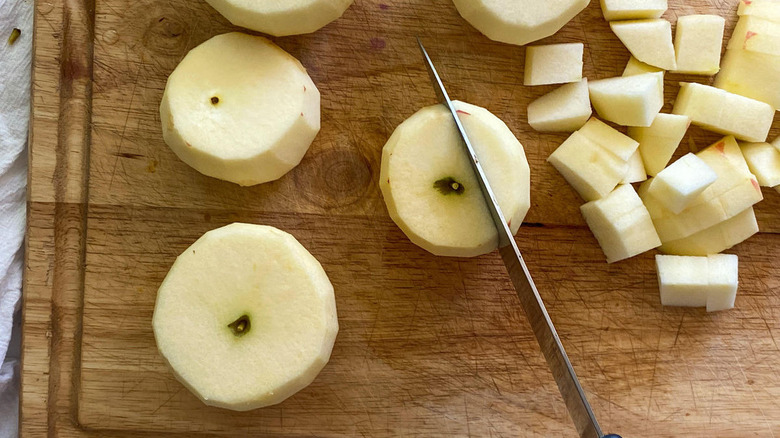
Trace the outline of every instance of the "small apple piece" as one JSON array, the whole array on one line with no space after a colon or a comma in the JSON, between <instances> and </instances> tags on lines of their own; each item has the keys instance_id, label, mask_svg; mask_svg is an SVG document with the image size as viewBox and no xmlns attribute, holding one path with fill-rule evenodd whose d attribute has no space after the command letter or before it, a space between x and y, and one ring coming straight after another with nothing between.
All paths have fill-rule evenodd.
<instances>
[{"instance_id":1,"label":"small apple piece","mask_svg":"<svg viewBox=\"0 0 780 438\"><path fill-rule=\"evenodd\" d=\"M663 72L655 72L623 77L617 77L593 81L589 81L589 86L591 101L599 116L604 119L625 126L650 126L663 105Z\"/></svg>"},{"instance_id":2,"label":"small apple piece","mask_svg":"<svg viewBox=\"0 0 780 438\"><path fill-rule=\"evenodd\" d=\"M633 187L628 184L620 186L607 196L602 199L590 202L580 207L582 214L605 254L609 264L629 258L660 246L661 242L656 232L649 214Z\"/></svg>"},{"instance_id":3,"label":"small apple piece","mask_svg":"<svg viewBox=\"0 0 780 438\"><path fill-rule=\"evenodd\" d=\"M725 221L681 239L664 242L659 250L667 254L694 256L703 256L715 254L725 251L746 240L759 232L759 228L753 207Z\"/></svg>"},{"instance_id":4,"label":"small apple piece","mask_svg":"<svg viewBox=\"0 0 780 438\"><path fill-rule=\"evenodd\" d=\"M708 75L715 75L720 69L720 61L725 23L725 19L716 15L689 15L678 18L674 45L676 56L677 67L676 72L681 73Z\"/></svg>"},{"instance_id":5,"label":"small apple piece","mask_svg":"<svg viewBox=\"0 0 780 438\"><path fill-rule=\"evenodd\" d=\"M552 35L559 30L579 13L588 6L591 0L547 0L543 2L536 0L453 0L454 5L462 17L483 34L493 40L511 44L524 45Z\"/></svg>"},{"instance_id":6,"label":"small apple piece","mask_svg":"<svg viewBox=\"0 0 780 438\"><path fill-rule=\"evenodd\" d=\"M738 9L738 16L754 16L777 22L780 22L780 3L774 0L741 0Z\"/></svg>"},{"instance_id":7,"label":"small apple piece","mask_svg":"<svg viewBox=\"0 0 780 438\"><path fill-rule=\"evenodd\" d=\"M235 25L275 36L283 36L312 33L340 17L348 7L352 4L353 0L296 0L274 1L240 0L206 0L210 5Z\"/></svg>"},{"instance_id":8,"label":"small apple piece","mask_svg":"<svg viewBox=\"0 0 780 438\"><path fill-rule=\"evenodd\" d=\"M748 176L752 176L752 173L743 154L739 145L734 136L727 136L700 152L700 156L706 157L708 155L712 157L712 159L717 159L719 154L727 159L733 165L737 166L741 175Z\"/></svg>"},{"instance_id":9,"label":"small apple piece","mask_svg":"<svg viewBox=\"0 0 780 438\"><path fill-rule=\"evenodd\" d=\"M760 142L765 141L773 121L775 111L771 106L765 103L713 87L696 83L681 83L681 88L674 105L673 113L690 117L693 124L697 125L712 131L728 135L734 135L736 138L752 142Z\"/></svg>"},{"instance_id":10,"label":"small apple piece","mask_svg":"<svg viewBox=\"0 0 780 438\"><path fill-rule=\"evenodd\" d=\"M629 170L626 176L620 184L628 184L640 182L647 180L647 175L642 159L641 155L638 150L631 156L631 157L628 161Z\"/></svg>"},{"instance_id":11,"label":"small apple piece","mask_svg":"<svg viewBox=\"0 0 780 438\"><path fill-rule=\"evenodd\" d=\"M777 79L780 75L780 56L774 56L763 53L739 49L728 49L721 63L721 70L714 83L715 87L720 88L729 92L765 102L772 106L775 110L780 110L780 89L777 85Z\"/></svg>"},{"instance_id":12,"label":"small apple piece","mask_svg":"<svg viewBox=\"0 0 780 438\"><path fill-rule=\"evenodd\" d=\"M714 183L718 176L705 162L690 152L659 173L648 190L648 194L654 197L666 208L675 214L678 214L689 206L703 191Z\"/></svg>"},{"instance_id":13,"label":"small apple piece","mask_svg":"<svg viewBox=\"0 0 780 438\"><path fill-rule=\"evenodd\" d=\"M656 265L662 306L701 307L706 307L709 287L709 263L707 257L697 257L662 255L656 255Z\"/></svg>"},{"instance_id":14,"label":"small apple piece","mask_svg":"<svg viewBox=\"0 0 780 438\"><path fill-rule=\"evenodd\" d=\"M654 18L660 18L668 8L667 0L601 0L601 6L604 17L608 21L637 19Z\"/></svg>"},{"instance_id":15,"label":"small apple piece","mask_svg":"<svg viewBox=\"0 0 780 438\"><path fill-rule=\"evenodd\" d=\"M649 127L628 127L628 135L639 142L639 149L647 174L654 177L667 166L690 126L690 120L689 116L659 113Z\"/></svg>"},{"instance_id":16,"label":"small apple piece","mask_svg":"<svg viewBox=\"0 0 780 438\"><path fill-rule=\"evenodd\" d=\"M645 73L664 72L664 70L660 68L649 65L638 60L635 57L631 56L623 72L622 76L632 76Z\"/></svg>"},{"instance_id":17,"label":"small apple piece","mask_svg":"<svg viewBox=\"0 0 780 438\"><path fill-rule=\"evenodd\" d=\"M464 150L455 123L449 110L441 105L434 105L420 110L398 126L383 149L380 174L380 187L391 218L414 244L436 255L459 257L472 257L487 253L497 248L498 235L475 176ZM508 127L488 110L462 102L454 101L460 119L474 147L512 233L517 232L530 206L530 171L523 147Z\"/></svg>"},{"instance_id":18,"label":"small apple piece","mask_svg":"<svg viewBox=\"0 0 780 438\"><path fill-rule=\"evenodd\" d=\"M767 34L756 34L747 39L746 40L743 45L743 49L749 51L756 53L761 53L774 56L780 56L780 36Z\"/></svg>"},{"instance_id":19,"label":"small apple piece","mask_svg":"<svg viewBox=\"0 0 780 438\"><path fill-rule=\"evenodd\" d=\"M763 35L780 36L780 23L767 20L753 16L743 16L738 21L727 46L727 49L744 49L747 41L757 35Z\"/></svg>"},{"instance_id":20,"label":"small apple piece","mask_svg":"<svg viewBox=\"0 0 780 438\"><path fill-rule=\"evenodd\" d=\"M751 171L757 178L760 185L764 187L773 187L780 186L780 151L768 143L742 143L740 146L743 155Z\"/></svg>"},{"instance_id":21,"label":"small apple piece","mask_svg":"<svg viewBox=\"0 0 780 438\"><path fill-rule=\"evenodd\" d=\"M666 70L676 70L677 68L674 46L672 40L671 24L668 20L656 19L638 20L610 22L611 29L636 59L647 64Z\"/></svg>"},{"instance_id":22,"label":"small apple piece","mask_svg":"<svg viewBox=\"0 0 780 438\"><path fill-rule=\"evenodd\" d=\"M587 79L564 85L532 102L528 107L528 121L531 127L540 132L572 132L582 127L592 115Z\"/></svg>"},{"instance_id":23,"label":"small apple piece","mask_svg":"<svg viewBox=\"0 0 780 438\"><path fill-rule=\"evenodd\" d=\"M718 254L708 256L709 274L708 278L709 284L706 305L707 312L713 312L731 309L734 307L738 286L738 256L726 254Z\"/></svg>"},{"instance_id":24,"label":"small apple piece","mask_svg":"<svg viewBox=\"0 0 780 438\"><path fill-rule=\"evenodd\" d=\"M265 38L234 32L213 37L189 52L168 78L160 109L164 140L180 159L205 175L247 186L276 180L298 165L320 129L320 93L299 61Z\"/></svg>"},{"instance_id":25,"label":"small apple piece","mask_svg":"<svg viewBox=\"0 0 780 438\"><path fill-rule=\"evenodd\" d=\"M556 44L536 46L527 46L526 51L524 85L529 86L556 84L578 82L582 80L584 44L580 43L570 43L568 44Z\"/></svg>"},{"instance_id":26,"label":"small apple piece","mask_svg":"<svg viewBox=\"0 0 780 438\"><path fill-rule=\"evenodd\" d=\"M629 137L596 118L591 118L578 132L624 161L629 161L638 149L639 143L635 140Z\"/></svg>"},{"instance_id":27,"label":"small apple piece","mask_svg":"<svg viewBox=\"0 0 780 438\"><path fill-rule=\"evenodd\" d=\"M292 236L273 227L236 223L206 233L177 258L159 289L152 322L157 346L178 380L206 404L233 410L245 411L279 403L309 385L329 360L338 330L336 305L333 287L319 262Z\"/></svg>"},{"instance_id":28,"label":"small apple piece","mask_svg":"<svg viewBox=\"0 0 780 438\"><path fill-rule=\"evenodd\" d=\"M559 147L551 154L547 161L556 168L584 200L591 201L599 199L609 194L625 177L628 170L628 164L581 133L577 130Z\"/></svg>"}]
</instances>

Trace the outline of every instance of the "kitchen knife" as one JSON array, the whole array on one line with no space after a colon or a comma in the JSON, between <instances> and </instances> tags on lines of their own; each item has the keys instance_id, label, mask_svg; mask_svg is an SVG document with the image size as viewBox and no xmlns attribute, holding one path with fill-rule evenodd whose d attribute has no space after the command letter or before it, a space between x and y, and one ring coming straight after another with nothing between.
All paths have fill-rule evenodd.
<instances>
[{"instance_id":1,"label":"kitchen knife","mask_svg":"<svg viewBox=\"0 0 780 438\"><path fill-rule=\"evenodd\" d=\"M504 217L478 158L457 113L429 56L420 39L417 38L429 74L438 98L448 108L451 113L463 142L465 149L498 232L499 250L522 306L553 375L580 437L585 438L621 438L616 435L603 435L601 429L565 351L557 333Z\"/></svg>"}]
</instances>

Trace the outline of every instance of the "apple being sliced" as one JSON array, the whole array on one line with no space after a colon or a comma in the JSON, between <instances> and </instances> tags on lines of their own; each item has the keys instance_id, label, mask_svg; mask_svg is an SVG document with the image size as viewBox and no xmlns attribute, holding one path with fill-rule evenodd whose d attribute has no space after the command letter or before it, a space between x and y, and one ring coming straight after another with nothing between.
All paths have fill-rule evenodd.
<instances>
[{"instance_id":1,"label":"apple being sliced","mask_svg":"<svg viewBox=\"0 0 780 438\"><path fill-rule=\"evenodd\" d=\"M751 171L757 178L760 185L766 187L773 187L780 186L780 151L768 143L741 143L741 149L742 153Z\"/></svg>"},{"instance_id":2,"label":"apple being sliced","mask_svg":"<svg viewBox=\"0 0 780 438\"><path fill-rule=\"evenodd\" d=\"M710 130L728 135L733 135L739 139L754 142L760 142L765 141L773 121L775 111L771 106L765 103L710 86L694 83L681 83L681 88L674 105L673 113L687 116L691 118L692 123Z\"/></svg>"},{"instance_id":3,"label":"apple being sliced","mask_svg":"<svg viewBox=\"0 0 780 438\"><path fill-rule=\"evenodd\" d=\"M623 72L622 76L632 76L640 74L647 73L664 72L664 70L660 68L649 65L638 60L635 57L631 56Z\"/></svg>"},{"instance_id":4,"label":"apple being sliced","mask_svg":"<svg viewBox=\"0 0 780 438\"><path fill-rule=\"evenodd\" d=\"M582 78L584 45L580 43L570 43L568 44L556 44L537 46L530 46L526 48L526 57L524 75L524 85L529 86L579 82Z\"/></svg>"},{"instance_id":5,"label":"apple being sliced","mask_svg":"<svg viewBox=\"0 0 780 438\"><path fill-rule=\"evenodd\" d=\"M677 67L676 72L683 73L707 75L714 75L719 71L722 46L725 23L725 19L716 15L689 15L678 18L674 45L676 56Z\"/></svg>"},{"instance_id":6,"label":"apple being sliced","mask_svg":"<svg viewBox=\"0 0 780 438\"><path fill-rule=\"evenodd\" d=\"M579 13L588 6L591 0L547 0L543 2L536 0L452 0L461 16L473 26L489 38L496 41L513 44L523 45L536 41L554 34Z\"/></svg>"},{"instance_id":7,"label":"apple being sliced","mask_svg":"<svg viewBox=\"0 0 780 438\"><path fill-rule=\"evenodd\" d=\"M705 162L690 152L660 172L648 189L648 195L652 196L657 200L667 209L673 213L678 214L691 205L694 200L717 180L718 176Z\"/></svg>"},{"instance_id":8,"label":"apple being sliced","mask_svg":"<svg viewBox=\"0 0 780 438\"><path fill-rule=\"evenodd\" d=\"M353 0L295 0L273 1L241 0L207 0L208 3L235 25L275 36L284 36L311 33L321 28L340 17L348 7L352 4Z\"/></svg>"},{"instance_id":9,"label":"apple being sliced","mask_svg":"<svg viewBox=\"0 0 780 438\"><path fill-rule=\"evenodd\" d=\"M454 121L449 111L442 104L421 109L398 126L383 149L380 176L380 187L391 218L414 244L436 255L466 257L482 255L497 248L498 236L477 181L464 150ZM456 101L459 117L471 140L505 217L513 234L517 232L530 206L530 172L523 147L506 125L486 109Z\"/></svg>"},{"instance_id":10,"label":"apple being sliced","mask_svg":"<svg viewBox=\"0 0 780 438\"><path fill-rule=\"evenodd\" d=\"M639 143L635 140L629 137L596 118L591 118L578 132L624 161L629 161L638 149Z\"/></svg>"},{"instance_id":11,"label":"apple being sliced","mask_svg":"<svg viewBox=\"0 0 780 438\"><path fill-rule=\"evenodd\" d=\"M623 77L616 77L589 82L590 95L593 106L600 117L620 125L629 126L650 126L663 105L663 72L655 72Z\"/></svg>"},{"instance_id":12,"label":"apple being sliced","mask_svg":"<svg viewBox=\"0 0 780 438\"><path fill-rule=\"evenodd\" d=\"M767 19L773 21L780 22L780 3L775 0L741 0L738 9L738 15L743 16L755 16Z\"/></svg>"},{"instance_id":13,"label":"apple being sliced","mask_svg":"<svg viewBox=\"0 0 780 438\"><path fill-rule=\"evenodd\" d=\"M588 225L599 243L607 258L607 263L612 263L632 257L662 245L650 217L644 205L632 186L628 184L620 186L607 196L602 199L590 202L581 207L581 211Z\"/></svg>"},{"instance_id":14,"label":"apple being sliced","mask_svg":"<svg viewBox=\"0 0 780 438\"><path fill-rule=\"evenodd\" d=\"M600 2L604 18L608 21L652 18L660 18L668 8L667 0L601 0Z\"/></svg>"},{"instance_id":15,"label":"apple being sliced","mask_svg":"<svg viewBox=\"0 0 780 438\"><path fill-rule=\"evenodd\" d=\"M647 180L647 173L644 166L641 155L638 150L631 156L631 157L628 161L628 166L629 168L627 173L621 184L628 184L640 182Z\"/></svg>"},{"instance_id":16,"label":"apple being sliced","mask_svg":"<svg viewBox=\"0 0 780 438\"><path fill-rule=\"evenodd\" d=\"M576 131L559 147L551 154L547 161L556 168L584 200L591 201L599 199L609 194L626 176L628 169L628 163L608 151L578 131Z\"/></svg>"},{"instance_id":17,"label":"apple being sliced","mask_svg":"<svg viewBox=\"0 0 780 438\"><path fill-rule=\"evenodd\" d=\"M689 116L659 113L649 127L628 127L628 134L639 142L639 149L647 175L655 176L666 167L690 126L690 120Z\"/></svg>"},{"instance_id":18,"label":"apple being sliced","mask_svg":"<svg viewBox=\"0 0 780 438\"><path fill-rule=\"evenodd\" d=\"M168 78L160 109L164 140L179 158L203 174L246 186L277 180L299 163L320 129L320 94L304 68L296 59L265 38L238 33L229 33L213 37L189 52Z\"/></svg>"},{"instance_id":19,"label":"apple being sliced","mask_svg":"<svg viewBox=\"0 0 780 438\"><path fill-rule=\"evenodd\" d=\"M180 382L208 405L243 411L280 403L311 383L328 361L339 328L333 287L318 261L292 236L273 227L245 224L233 224L206 233L177 258L159 289L152 321L155 339L160 352Z\"/></svg>"},{"instance_id":20,"label":"apple being sliced","mask_svg":"<svg viewBox=\"0 0 780 438\"><path fill-rule=\"evenodd\" d=\"M708 312L724 310L733 308L738 288L738 258L734 255L713 255L705 257L657 255L656 261L661 300L663 306L706 307Z\"/></svg>"},{"instance_id":21,"label":"apple being sliced","mask_svg":"<svg viewBox=\"0 0 780 438\"><path fill-rule=\"evenodd\" d=\"M681 239L664 242L659 250L667 254L697 256L703 256L720 253L731 248L736 245L741 243L759 232L759 228L753 207L725 221Z\"/></svg>"},{"instance_id":22,"label":"apple being sliced","mask_svg":"<svg viewBox=\"0 0 780 438\"><path fill-rule=\"evenodd\" d=\"M541 132L572 132L583 126L592 115L587 79L584 79L578 82L564 85L557 89L533 101L528 107L528 121L532 128Z\"/></svg>"},{"instance_id":23,"label":"apple being sliced","mask_svg":"<svg viewBox=\"0 0 780 438\"><path fill-rule=\"evenodd\" d=\"M677 68L674 46L672 40L671 24L668 20L656 19L638 20L611 22L610 26L612 30L636 59L647 64L666 70L676 70Z\"/></svg>"}]
</instances>

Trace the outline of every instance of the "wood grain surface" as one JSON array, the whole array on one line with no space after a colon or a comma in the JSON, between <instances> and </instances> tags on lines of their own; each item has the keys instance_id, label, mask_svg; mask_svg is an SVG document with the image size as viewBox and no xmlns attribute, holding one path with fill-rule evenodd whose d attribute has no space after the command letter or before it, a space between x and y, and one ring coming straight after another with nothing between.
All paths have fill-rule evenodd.
<instances>
[{"instance_id":1,"label":"wood grain surface","mask_svg":"<svg viewBox=\"0 0 780 438\"><path fill-rule=\"evenodd\" d=\"M395 127L418 108L436 102L413 37L422 36L453 96L488 108L504 120L524 144L532 169L532 209L517 239L603 428L630 437L772 437L780 435L780 305L780 195L770 190L757 208L762 234L732 250L741 257L737 309L708 315L701 309L662 308L659 301L652 253L609 266L578 212L581 201L545 159L566 136L536 133L527 125L526 104L555 87L522 87L524 48L489 41L460 18L450 0L357 0L341 19L314 34L274 40L304 63L322 94L322 130L301 165L277 182L246 189L203 176L182 163L162 141L158 107L167 77L187 51L216 34L235 29L204 2L193 0L40 0L36 6L29 219L24 310L22 433L24 437L291 436L474 436L575 436L568 415L496 253L473 259L437 258L412 245L389 219L377 185L381 148ZM176 256L205 231L236 221L274 225L292 233L320 260L335 286L341 330L330 363L311 386L279 405L243 414L204 406L172 377L156 350L150 324L157 288ZM594 3L556 35L541 42L584 42L586 47L585 73L591 80L620 74L629 57ZM667 18L696 13L716 13L728 18L728 36L735 22L736 0L671 0ZM693 127L677 154L704 147L720 137ZM709 82L709 78L667 74L665 111L670 109L680 81Z\"/></svg>"}]
</instances>

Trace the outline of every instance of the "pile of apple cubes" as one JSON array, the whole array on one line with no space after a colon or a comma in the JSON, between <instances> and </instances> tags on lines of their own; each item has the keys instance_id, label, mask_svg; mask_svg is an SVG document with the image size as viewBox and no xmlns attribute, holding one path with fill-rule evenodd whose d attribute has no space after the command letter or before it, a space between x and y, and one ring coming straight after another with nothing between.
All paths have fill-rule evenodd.
<instances>
[{"instance_id":1,"label":"pile of apple cubes","mask_svg":"<svg viewBox=\"0 0 780 438\"><path fill-rule=\"evenodd\" d=\"M527 47L525 85L567 84L529 104L528 121L535 130L546 132L575 132L547 159L588 203L581 207L582 214L611 264L658 247L665 254L656 257L662 304L699 307L712 311L733 308L737 287L737 256L719 254L759 232L753 206L764 198L759 185L780 189L780 137L772 145L766 142L776 109L780 109L780 0L742 0L738 12L740 17L721 67L720 60L725 19L712 15L679 16L674 44L670 22L658 18L667 10L666 0L646 0L638 10L634 0L601 0L604 16L632 56L622 76L589 82L582 75L583 44L564 44ZM664 70L688 74L717 75L715 87L683 82L671 114L662 114ZM690 153L668 165L691 123L728 136L695 155ZM592 116L591 104L602 119L628 127L628 136ZM644 181L637 190L630 184Z\"/></svg>"}]
</instances>

